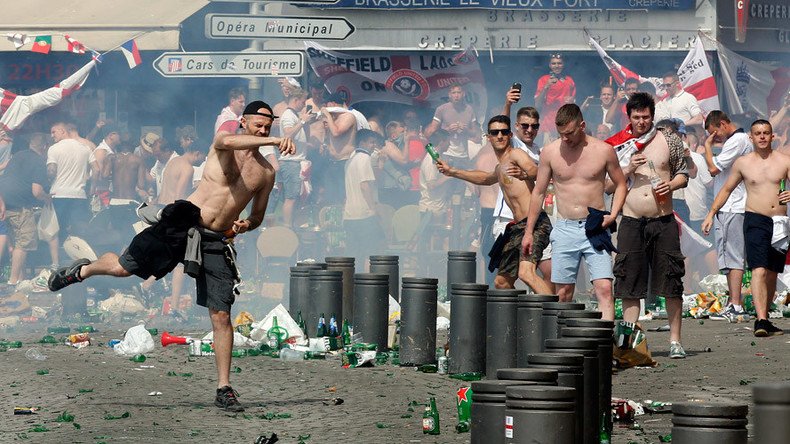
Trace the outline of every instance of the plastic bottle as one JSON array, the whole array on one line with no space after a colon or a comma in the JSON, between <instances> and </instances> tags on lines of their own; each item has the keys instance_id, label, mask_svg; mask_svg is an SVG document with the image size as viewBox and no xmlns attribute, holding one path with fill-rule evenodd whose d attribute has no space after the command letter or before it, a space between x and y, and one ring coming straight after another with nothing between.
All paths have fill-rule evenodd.
<instances>
[{"instance_id":1,"label":"plastic bottle","mask_svg":"<svg viewBox=\"0 0 790 444\"><path fill-rule=\"evenodd\" d=\"M289 348L284 348L280 350L279 359L283 361L301 361L305 359L305 352L300 351Z\"/></svg>"},{"instance_id":2,"label":"plastic bottle","mask_svg":"<svg viewBox=\"0 0 790 444\"><path fill-rule=\"evenodd\" d=\"M543 208L547 215L551 216L554 214L555 204L555 188L553 183L549 183L546 189L546 191Z\"/></svg>"},{"instance_id":3,"label":"plastic bottle","mask_svg":"<svg viewBox=\"0 0 790 444\"><path fill-rule=\"evenodd\" d=\"M660 205L666 202L670 193L660 195L655 192L656 189L662 181L661 177L659 176L652 160L648 160L648 165L650 170L650 174L649 178L656 200L656 202Z\"/></svg>"},{"instance_id":4,"label":"plastic bottle","mask_svg":"<svg viewBox=\"0 0 790 444\"><path fill-rule=\"evenodd\" d=\"M435 396L430 398L429 406L425 410L423 417L423 433L431 435L440 435L440 421L438 409L437 410Z\"/></svg>"},{"instance_id":5,"label":"plastic bottle","mask_svg":"<svg viewBox=\"0 0 790 444\"><path fill-rule=\"evenodd\" d=\"M30 360L39 361L43 361L47 359L47 356L41 353L41 351L37 348L32 348L28 350L27 350L25 354L26 357Z\"/></svg>"}]
</instances>

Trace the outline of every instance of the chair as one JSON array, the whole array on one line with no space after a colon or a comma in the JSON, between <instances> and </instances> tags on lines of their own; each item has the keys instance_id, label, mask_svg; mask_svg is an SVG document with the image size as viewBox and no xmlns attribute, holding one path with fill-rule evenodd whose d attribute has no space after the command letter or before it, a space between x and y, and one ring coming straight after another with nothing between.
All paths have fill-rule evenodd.
<instances>
[{"instance_id":1,"label":"chair","mask_svg":"<svg viewBox=\"0 0 790 444\"><path fill-rule=\"evenodd\" d=\"M419 228L420 218L419 206L415 205L407 205L396 210L392 216L391 229L392 236L390 240L391 245L395 247L404 247L413 242Z\"/></svg>"}]
</instances>

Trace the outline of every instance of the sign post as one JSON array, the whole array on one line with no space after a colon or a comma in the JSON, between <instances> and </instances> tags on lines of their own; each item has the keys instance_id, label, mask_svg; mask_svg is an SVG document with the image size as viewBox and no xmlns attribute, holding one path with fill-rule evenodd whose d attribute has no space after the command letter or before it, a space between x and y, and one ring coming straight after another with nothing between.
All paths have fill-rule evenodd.
<instances>
[{"instance_id":1,"label":"sign post","mask_svg":"<svg viewBox=\"0 0 790 444\"><path fill-rule=\"evenodd\" d=\"M323 17L269 16L226 14L208 14L205 18L205 36L214 39L293 39L316 40L343 40L350 36L355 30L354 26L346 19L342 17Z\"/></svg>"},{"instance_id":2,"label":"sign post","mask_svg":"<svg viewBox=\"0 0 790 444\"><path fill-rule=\"evenodd\" d=\"M153 68L164 77L254 77L301 76L304 72L304 55L301 51L279 50L269 50L257 52L164 52L153 63Z\"/></svg>"}]
</instances>

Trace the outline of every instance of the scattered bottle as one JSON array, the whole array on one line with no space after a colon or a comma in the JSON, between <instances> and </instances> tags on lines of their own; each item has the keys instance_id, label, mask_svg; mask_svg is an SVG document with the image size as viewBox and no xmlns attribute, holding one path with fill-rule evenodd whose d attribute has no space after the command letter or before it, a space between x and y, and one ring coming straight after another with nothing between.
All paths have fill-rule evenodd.
<instances>
[{"instance_id":1,"label":"scattered bottle","mask_svg":"<svg viewBox=\"0 0 790 444\"><path fill-rule=\"evenodd\" d=\"M143 354L136 354L136 355L128 359L131 361L138 363L142 363L146 361L146 356Z\"/></svg>"},{"instance_id":2,"label":"scattered bottle","mask_svg":"<svg viewBox=\"0 0 790 444\"><path fill-rule=\"evenodd\" d=\"M50 335L47 335L43 337L42 338L39 342L42 343L53 344L58 342L57 340L54 336Z\"/></svg>"},{"instance_id":3,"label":"scattered bottle","mask_svg":"<svg viewBox=\"0 0 790 444\"><path fill-rule=\"evenodd\" d=\"M4 341L0 341L0 346L2 346L8 348L21 348L22 346L22 342L20 341L6 341L2 340Z\"/></svg>"},{"instance_id":4,"label":"scattered bottle","mask_svg":"<svg viewBox=\"0 0 790 444\"><path fill-rule=\"evenodd\" d=\"M316 332L316 336L320 338L320 337L324 337L327 336L327 330L324 313L321 313L320 317L319 318Z\"/></svg>"},{"instance_id":5,"label":"scattered bottle","mask_svg":"<svg viewBox=\"0 0 790 444\"><path fill-rule=\"evenodd\" d=\"M96 330L93 326L89 325L83 325L85 326L80 326L75 329L79 333L92 333L96 332Z\"/></svg>"},{"instance_id":6,"label":"scattered bottle","mask_svg":"<svg viewBox=\"0 0 790 444\"><path fill-rule=\"evenodd\" d=\"M350 327L347 319L344 319L342 325L342 341L345 347L346 346L350 346L352 342L352 338L351 329Z\"/></svg>"},{"instance_id":7,"label":"scattered bottle","mask_svg":"<svg viewBox=\"0 0 790 444\"><path fill-rule=\"evenodd\" d=\"M602 413L600 423L599 440L599 444L611 444L611 434L609 430L609 427L606 421L606 417L605 413Z\"/></svg>"},{"instance_id":8,"label":"scattered bottle","mask_svg":"<svg viewBox=\"0 0 790 444\"><path fill-rule=\"evenodd\" d=\"M468 387L461 387L457 392L457 400L458 422L456 426L456 431L459 433L464 433L470 431L471 417L472 389Z\"/></svg>"},{"instance_id":9,"label":"scattered bottle","mask_svg":"<svg viewBox=\"0 0 790 444\"><path fill-rule=\"evenodd\" d=\"M47 359L47 356L41 353L41 351L37 348L32 348L28 350L27 350L25 354L25 355L29 360L38 361L43 361Z\"/></svg>"},{"instance_id":10,"label":"scattered bottle","mask_svg":"<svg viewBox=\"0 0 790 444\"><path fill-rule=\"evenodd\" d=\"M268 330L267 335L267 342L270 348L279 349L287 338L288 336L287 331L283 328L278 325L278 320L276 316L274 316L272 322L272 327Z\"/></svg>"},{"instance_id":11,"label":"scattered bottle","mask_svg":"<svg viewBox=\"0 0 790 444\"><path fill-rule=\"evenodd\" d=\"M435 364L425 364L418 366L416 369L421 372L426 373L437 373L438 371L438 366Z\"/></svg>"},{"instance_id":12,"label":"scattered bottle","mask_svg":"<svg viewBox=\"0 0 790 444\"><path fill-rule=\"evenodd\" d=\"M47 328L47 332L50 334L63 334L70 333L70 328L66 326L60 326L58 327L51 327Z\"/></svg>"},{"instance_id":13,"label":"scattered bottle","mask_svg":"<svg viewBox=\"0 0 790 444\"><path fill-rule=\"evenodd\" d=\"M425 150L429 156L433 159L434 163L438 161L439 159L439 155L436 151L433 145L434 144L429 143L425 145Z\"/></svg>"},{"instance_id":14,"label":"scattered bottle","mask_svg":"<svg viewBox=\"0 0 790 444\"><path fill-rule=\"evenodd\" d=\"M146 330L153 336L157 336L158 334L158 329L156 328L147 328Z\"/></svg>"},{"instance_id":15,"label":"scattered bottle","mask_svg":"<svg viewBox=\"0 0 790 444\"><path fill-rule=\"evenodd\" d=\"M340 335L340 332L338 328L336 314L333 313L330 319L329 330L329 336L332 337L336 337Z\"/></svg>"},{"instance_id":16,"label":"scattered bottle","mask_svg":"<svg viewBox=\"0 0 790 444\"><path fill-rule=\"evenodd\" d=\"M429 406L425 408L425 411L423 415L423 433L430 435L440 435L440 421L438 409L437 410L435 397L430 398Z\"/></svg>"},{"instance_id":17,"label":"scattered bottle","mask_svg":"<svg viewBox=\"0 0 790 444\"><path fill-rule=\"evenodd\" d=\"M242 358L247 356L248 354L246 349L233 349L231 355L236 358Z\"/></svg>"},{"instance_id":18,"label":"scattered bottle","mask_svg":"<svg viewBox=\"0 0 790 444\"><path fill-rule=\"evenodd\" d=\"M482 379L483 374L480 372L464 372L450 375L450 379L451 378L464 381L477 381Z\"/></svg>"},{"instance_id":19,"label":"scattered bottle","mask_svg":"<svg viewBox=\"0 0 790 444\"><path fill-rule=\"evenodd\" d=\"M294 350L290 348L284 348L280 350L279 359L283 361L301 361L305 359L305 352Z\"/></svg>"}]
</instances>

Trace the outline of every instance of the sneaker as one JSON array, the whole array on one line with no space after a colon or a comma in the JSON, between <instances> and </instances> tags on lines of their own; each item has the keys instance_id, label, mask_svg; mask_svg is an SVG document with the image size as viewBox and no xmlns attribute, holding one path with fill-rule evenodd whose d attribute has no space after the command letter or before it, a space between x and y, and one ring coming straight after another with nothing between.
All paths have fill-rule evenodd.
<instances>
[{"instance_id":1,"label":"sneaker","mask_svg":"<svg viewBox=\"0 0 790 444\"><path fill-rule=\"evenodd\" d=\"M215 405L227 411L236 413L237 412L242 412L246 409L237 401L238 393L229 386L225 386L217 390L215 401Z\"/></svg>"},{"instance_id":2,"label":"sneaker","mask_svg":"<svg viewBox=\"0 0 790 444\"><path fill-rule=\"evenodd\" d=\"M79 277L79 272L82 266L90 264L92 262L87 259L78 259L71 264L70 266L61 268L51 274L48 280L48 286L49 290L55 292L69 285L80 282L84 279Z\"/></svg>"},{"instance_id":3,"label":"sneaker","mask_svg":"<svg viewBox=\"0 0 790 444\"><path fill-rule=\"evenodd\" d=\"M783 330L779 328L774 325L767 319L759 319L755 321L754 328L754 337L767 337L772 336L783 335Z\"/></svg>"},{"instance_id":4,"label":"sneaker","mask_svg":"<svg viewBox=\"0 0 790 444\"><path fill-rule=\"evenodd\" d=\"M686 353L680 343L676 341L672 341L670 345L669 358L674 359L683 359L686 357Z\"/></svg>"},{"instance_id":5,"label":"sneaker","mask_svg":"<svg viewBox=\"0 0 790 444\"><path fill-rule=\"evenodd\" d=\"M718 313L712 314L709 317L710 320L725 320L731 323L735 323L748 320L750 319L750 315L744 311L736 311L733 305L729 304L726 309Z\"/></svg>"}]
</instances>

